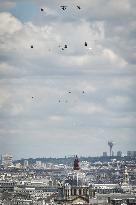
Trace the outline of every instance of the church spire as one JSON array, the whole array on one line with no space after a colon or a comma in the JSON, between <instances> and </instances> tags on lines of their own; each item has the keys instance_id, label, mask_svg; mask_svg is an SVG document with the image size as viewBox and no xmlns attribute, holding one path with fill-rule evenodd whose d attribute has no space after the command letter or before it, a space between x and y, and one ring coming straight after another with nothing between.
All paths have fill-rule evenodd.
<instances>
[{"instance_id":1,"label":"church spire","mask_svg":"<svg viewBox=\"0 0 136 205\"><path fill-rule=\"evenodd\" d=\"M74 168L73 166L74 170L79 170L80 168L79 164L79 160L76 154L76 157L74 161Z\"/></svg>"}]
</instances>

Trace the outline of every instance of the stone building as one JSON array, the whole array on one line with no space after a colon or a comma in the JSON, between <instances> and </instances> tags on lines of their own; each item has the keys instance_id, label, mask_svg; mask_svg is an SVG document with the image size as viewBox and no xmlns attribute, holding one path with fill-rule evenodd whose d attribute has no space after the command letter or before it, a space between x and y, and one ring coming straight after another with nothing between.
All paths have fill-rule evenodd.
<instances>
[{"instance_id":1,"label":"stone building","mask_svg":"<svg viewBox=\"0 0 136 205\"><path fill-rule=\"evenodd\" d=\"M95 192L92 186L86 183L85 179L85 175L84 174L80 168L79 164L79 160L77 156L76 157L74 161L74 164L72 173L69 174L63 183L60 184L58 188L58 195L56 199L54 200L57 202L63 204L63 203L68 204L89 204L90 199L95 196Z\"/></svg>"}]
</instances>

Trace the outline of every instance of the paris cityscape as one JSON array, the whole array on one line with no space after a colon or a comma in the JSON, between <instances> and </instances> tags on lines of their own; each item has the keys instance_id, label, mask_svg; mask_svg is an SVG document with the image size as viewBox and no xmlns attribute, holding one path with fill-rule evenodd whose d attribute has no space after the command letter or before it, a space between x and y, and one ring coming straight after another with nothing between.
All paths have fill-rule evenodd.
<instances>
[{"instance_id":1,"label":"paris cityscape","mask_svg":"<svg viewBox=\"0 0 136 205\"><path fill-rule=\"evenodd\" d=\"M11 155L6 154L1 156L0 175L0 198L1 204L9 204L41 205L45 204L49 205L68 204L101 204L105 205L112 204L128 204L132 205L136 204L136 151L128 151L126 156L122 156L122 152L120 151L114 156L110 146L110 153L104 152L101 157L90 157L66 156L63 158L51 158L23 159L14 161ZM109 146L112 142L108 142Z\"/></svg>"},{"instance_id":2,"label":"paris cityscape","mask_svg":"<svg viewBox=\"0 0 136 205\"><path fill-rule=\"evenodd\" d=\"M127 205L136 205L136 0L0 0L0 205Z\"/></svg>"}]
</instances>

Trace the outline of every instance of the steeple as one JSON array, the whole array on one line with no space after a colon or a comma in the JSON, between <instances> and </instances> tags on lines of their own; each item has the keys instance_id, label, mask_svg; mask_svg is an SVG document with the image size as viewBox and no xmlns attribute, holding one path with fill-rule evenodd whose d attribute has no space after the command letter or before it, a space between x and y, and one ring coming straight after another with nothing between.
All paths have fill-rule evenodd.
<instances>
[{"instance_id":1,"label":"steeple","mask_svg":"<svg viewBox=\"0 0 136 205\"><path fill-rule=\"evenodd\" d=\"M80 168L79 164L79 160L76 154L76 157L74 161L74 165L73 169L75 170L79 170Z\"/></svg>"},{"instance_id":2,"label":"steeple","mask_svg":"<svg viewBox=\"0 0 136 205\"><path fill-rule=\"evenodd\" d=\"M123 176L123 182L121 188L123 189L123 193L124 192L130 193L131 189L131 186L129 184L129 176L128 171L126 165L125 168Z\"/></svg>"},{"instance_id":3,"label":"steeple","mask_svg":"<svg viewBox=\"0 0 136 205\"><path fill-rule=\"evenodd\" d=\"M125 170L123 176L124 174L123 179L123 184L127 184L128 186L129 182L129 176L128 171L126 166L125 165Z\"/></svg>"}]
</instances>

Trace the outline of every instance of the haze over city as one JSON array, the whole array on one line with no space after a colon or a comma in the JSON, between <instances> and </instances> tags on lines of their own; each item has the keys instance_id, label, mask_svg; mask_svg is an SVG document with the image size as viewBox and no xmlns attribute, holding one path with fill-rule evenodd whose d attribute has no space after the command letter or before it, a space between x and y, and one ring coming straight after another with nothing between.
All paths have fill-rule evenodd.
<instances>
[{"instance_id":1,"label":"haze over city","mask_svg":"<svg viewBox=\"0 0 136 205\"><path fill-rule=\"evenodd\" d=\"M126 154L127 150L135 150L136 142L136 107L135 103L136 99L136 72L135 68L136 60L136 1L134 0L68 0L64 1L60 0L25 0L21 1L17 0L1 0L0 3L0 105L0 146L1 154L8 153L12 154L15 159L31 157L39 157L62 156L75 154L87 156L99 156L105 151L109 152L108 140L112 140L115 142L114 151L120 150ZM67 6L66 11L59 7L63 4ZM80 10L76 5L80 5Z\"/></svg>"}]
</instances>

